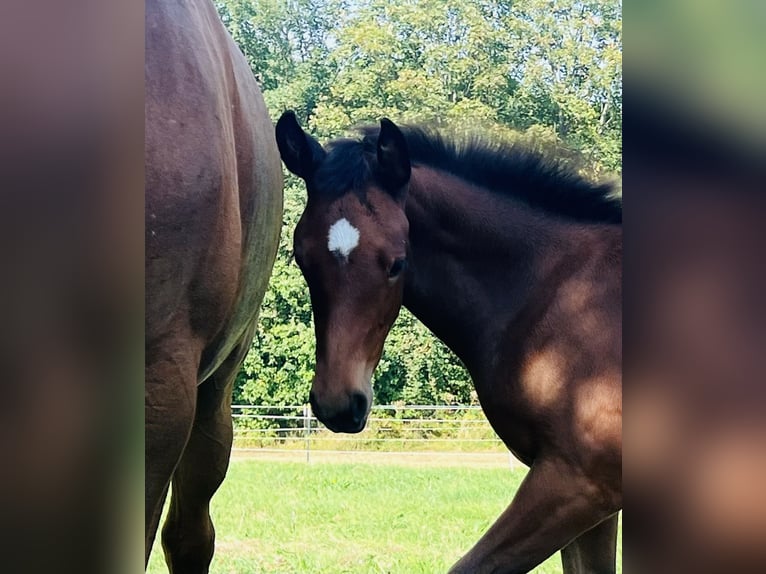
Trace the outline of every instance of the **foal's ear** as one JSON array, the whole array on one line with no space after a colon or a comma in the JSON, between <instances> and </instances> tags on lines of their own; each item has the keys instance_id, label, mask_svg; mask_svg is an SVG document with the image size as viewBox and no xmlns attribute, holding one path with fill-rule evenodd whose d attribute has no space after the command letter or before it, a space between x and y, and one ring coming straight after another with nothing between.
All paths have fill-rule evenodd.
<instances>
[{"instance_id":1,"label":"foal's ear","mask_svg":"<svg viewBox=\"0 0 766 574\"><path fill-rule=\"evenodd\" d=\"M407 144L403 134L397 126L387 118L383 118L380 122L381 126L377 144L377 157L379 169L379 176L387 187L388 191L397 199L403 199L411 173L411 166Z\"/></svg>"},{"instance_id":2,"label":"foal's ear","mask_svg":"<svg viewBox=\"0 0 766 574\"><path fill-rule=\"evenodd\" d=\"M326 153L320 144L300 127L295 114L291 109L282 114L276 125L276 138L281 157L289 171L305 180L311 177Z\"/></svg>"}]
</instances>

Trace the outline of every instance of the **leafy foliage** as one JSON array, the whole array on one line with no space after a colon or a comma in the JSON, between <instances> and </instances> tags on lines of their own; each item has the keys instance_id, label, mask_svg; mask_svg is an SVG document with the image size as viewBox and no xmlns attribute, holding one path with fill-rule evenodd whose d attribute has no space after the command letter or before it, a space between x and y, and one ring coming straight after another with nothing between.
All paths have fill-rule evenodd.
<instances>
[{"instance_id":1,"label":"leafy foliage","mask_svg":"<svg viewBox=\"0 0 766 574\"><path fill-rule=\"evenodd\" d=\"M217 0L219 14L250 63L261 85L273 119L287 109L294 109L302 123L321 139L337 137L354 124L375 122L384 115L400 122L427 122L460 132L481 129L498 137L520 140L536 149L562 157L590 177L615 177L621 170L622 89L621 84L621 3L615 0L403 0ZM307 288L292 258L292 233L306 201L302 183L289 175L286 181L283 232L274 274L261 311L261 326L235 387L235 401L266 404L303 404L307 397L314 365L314 336ZM462 403L476 401L470 382L459 361L404 309L387 341L374 381L377 403Z\"/></svg>"}]
</instances>

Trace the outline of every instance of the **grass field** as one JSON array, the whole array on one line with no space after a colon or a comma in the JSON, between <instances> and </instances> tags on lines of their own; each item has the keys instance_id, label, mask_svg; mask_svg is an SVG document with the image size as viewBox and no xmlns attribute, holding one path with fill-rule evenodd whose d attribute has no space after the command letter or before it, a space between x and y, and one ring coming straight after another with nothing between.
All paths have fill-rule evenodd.
<instances>
[{"instance_id":1,"label":"grass field","mask_svg":"<svg viewBox=\"0 0 766 574\"><path fill-rule=\"evenodd\" d=\"M212 512L217 531L217 549L210 571L216 574L422 574L444 573L474 543L507 505L527 469L398 466L389 464L307 463L252 460L234 460L228 477L213 501ZM167 573L160 546L157 542L148 569L149 574ZM560 558L556 554L533 572L540 574L561 573Z\"/></svg>"}]
</instances>

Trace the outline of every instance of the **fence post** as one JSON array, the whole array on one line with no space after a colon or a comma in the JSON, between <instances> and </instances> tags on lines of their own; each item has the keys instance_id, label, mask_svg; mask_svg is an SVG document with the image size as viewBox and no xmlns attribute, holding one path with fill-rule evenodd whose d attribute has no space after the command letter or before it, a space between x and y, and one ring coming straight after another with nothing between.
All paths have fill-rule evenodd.
<instances>
[{"instance_id":1,"label":"fence post","mask_svg":"<svg viewBox=\"0 0 766 574\"><path fill-rule=\"evenodd\" d=\"M310 461L310 431L311 409L310 405L304 405L303 411L304 421L305 444L306 456L306 462L309 463Z\"/></svg>"}]
</instances>

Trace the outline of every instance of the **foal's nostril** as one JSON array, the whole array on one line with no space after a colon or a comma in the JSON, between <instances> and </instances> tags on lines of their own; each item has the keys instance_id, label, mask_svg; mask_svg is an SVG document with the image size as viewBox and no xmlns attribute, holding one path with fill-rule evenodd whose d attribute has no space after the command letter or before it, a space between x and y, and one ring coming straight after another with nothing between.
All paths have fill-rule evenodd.
<instances>
[{"instance_id":1,"label":"foal's nostril","mask_svg":"<svg viewBox=\"0 0 766 574\"><path fill-rule=\"evenodd\" d=\"M351 404L350 408L352 419L355 424L361 423L367 413L368 402L366 396L362 393L356 393L351 394Z\"/></svg>"}]
</instances>

